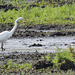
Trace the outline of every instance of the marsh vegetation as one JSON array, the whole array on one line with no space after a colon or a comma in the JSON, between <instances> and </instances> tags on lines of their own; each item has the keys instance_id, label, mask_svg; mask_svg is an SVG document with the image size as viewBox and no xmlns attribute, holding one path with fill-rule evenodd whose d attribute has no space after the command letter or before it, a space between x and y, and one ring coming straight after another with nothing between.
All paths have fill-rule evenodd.
<instances>
[{"instance_id":1,"label":"marsh vegetation","mask_svg":"<svg viewBox=\"0 0 75 75\"><path fill-rule=\"evenodd\" d=\"M12 29L12 28L14 24L15 19L21 16L22 17L23 17L27 20L28 20L27 22L23 21L18 21L19 27L16 32L18 32L13 35L15 37L24 37L22 38L29 37L35 37L35 35L39 37L43 37L48 35L49 37L52 36L59 36L63 35L64 36L68 34L69 35L75 35L75 17L75 1L73 0L34 0L30 1L20 0L0 0L0 30L2 31L6 29L8 30ZM4 74L9 75L39 75L37 74L41 75L45 74L46 75L51 75L49 74L58 75L64 74L69 75L74 75L75 73L75 49L73 48L69 45L67 50L66 48L62 53L62 50L59 48L58 47L55 53L41 53L37 52L31 53L13 53L8 55L0 54L0 74L2 75ZM46 30L56 30L55 33L47 32L44 33L41 31L38 33L34 31L28 31L28 29ZM36 45L37 46L39 44L34 44L30 46ZM71 31L67 31L67 30L71 29L69 30ZM74 41L73 43L75 44ZM65 29L66 31L64 31Z\"/></svg>"},{"instance_id":2,"label":"marsh vegetation","mask_svg":"<svg viewBox=\"0 0 75 75\"><path fill-rule=\"evenodd\" d=\"M60 0L61 4L58 3L60 2L55 2L55 1L52 3L53 2L49 3L49 1L44 1L44 0L37 2L33 3L35 2L25 4L27 3L24 2L16 0L16 2L14 1L10 1L10 3L8 4L6 9L5 10L1 9L0 14L0 23L10 23L14 24L15 19L19 17L20 16L24 17L25 19L29 20L29 21L21 25L35 25L40 24L49 25L47 24L52 25L66 25L66 24L70 25L74 25L75 23L75 16L74 18L75 13L75 9L74 6L75 8L75 3L73 1L70 3L71 2L67 3L66 2L63 4L62 0L61 2ZM63 5L61 5L62 3Z\"/></svg>"},{"instance_id":3,"label":"marsh vegetation","mask_svg":"<svg viewBox=\"0 0 75 75\"><path fill-rule=\"evenodd\" d=\"M75 49L69 46L68 49L67 49L62 52L61 51L60 47L59 49L58 47L55 53L41 53L37 52L29 53L30 52L26 53L20 53L16 52L12 53L12 56L11 54L5 55L0 55L0 73L1 75L5 74L9 75L7 74L14 75L18 75L16 74L21 75L25 75L23 74L28 75L36 75L34 74L39 75L37 74L42 75L44 74L49 75L51 74L56 75L60 75L64 74L69 75L73 75L75 74L74 69L75 71Z\"/></svg>"}]
</instances>

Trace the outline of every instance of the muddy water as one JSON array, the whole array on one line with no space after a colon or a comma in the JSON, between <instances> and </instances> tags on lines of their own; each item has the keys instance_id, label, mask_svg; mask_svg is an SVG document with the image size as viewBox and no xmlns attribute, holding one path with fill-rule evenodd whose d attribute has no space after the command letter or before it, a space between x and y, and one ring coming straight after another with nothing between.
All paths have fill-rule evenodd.
<instances>
[{"instance_id":1,"label":"muddy water","mask_svg":"<svg viewBox=\"0 0 75 75\"><path fill-rule=\"evenodd\" d=\"M62 50L68 47L68 43L69 45L70 43L73 48L75 44L75 36L60 36L56 37L48 37L34 38L30 38L16 39L13 38L8 40L8 42L7 40L5 44L4 42L4 48L7 50L3 51L7 53L8 52L16 52L14 51L21 52L35 52L37 50L39 52L55 52L55 51L57 48L58 47L62 49ZM0 52L3 52L1 50L0 48Z\"/></svg>"}]
</instances>

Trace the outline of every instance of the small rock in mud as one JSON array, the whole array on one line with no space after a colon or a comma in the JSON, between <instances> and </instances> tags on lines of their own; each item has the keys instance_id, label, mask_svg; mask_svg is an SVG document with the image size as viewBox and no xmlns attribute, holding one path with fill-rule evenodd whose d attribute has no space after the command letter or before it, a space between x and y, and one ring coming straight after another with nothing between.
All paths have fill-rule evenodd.
<instances>
[{"instance_id":1,"label":"small rock in mud","mask_svg":"<svg viewBox=\"0 0 75 75\"><path fill-rule=\"evenodd\" d=\"M44 41L41 39L39 40L35 40L38 41Z\"/></svg>"},{"instance_id":2,"label":"small rock in mud","mask_svg":"<svg viewBox=\"0 0 75 75\"><path fill-rule=\"evenodd\" d=\"M66 47L68 44L65 44Z\"/></svg>"},{"instance_id":3,"label":"small rock in mud","mask_svg":"<svg viewBox=\"0 0 75 75\"><path fill-rule=\"evenodd\" d=\"M41 44L37 44L33 43L35 44L28 46L31 47L38 46L36 47L44 46Z\"/></svg>"}]
</instances>

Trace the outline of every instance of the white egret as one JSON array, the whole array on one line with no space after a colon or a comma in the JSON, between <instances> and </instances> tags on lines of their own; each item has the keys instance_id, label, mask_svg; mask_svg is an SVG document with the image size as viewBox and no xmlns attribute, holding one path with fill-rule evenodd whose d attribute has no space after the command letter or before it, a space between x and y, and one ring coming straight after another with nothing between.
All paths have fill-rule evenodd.
<instances>
[{"instance_id":1,"label":"white egret","mask_svg":"<svg viewBox=\"0 0 75 75\"><path fill-rule=\"evenodd\" d=\"M11 29L13 30L8 31L4 31L0 33L0 37L1 47L2 51L6 49L3 48L3 44L7 39L8 41L8 37L9 39L13 34L16 29L18 24L17 23L18 20L24 20L24 18L23 17L19 17L19 18L15 20L15 26Z\"/></svg>"}]
</instances>

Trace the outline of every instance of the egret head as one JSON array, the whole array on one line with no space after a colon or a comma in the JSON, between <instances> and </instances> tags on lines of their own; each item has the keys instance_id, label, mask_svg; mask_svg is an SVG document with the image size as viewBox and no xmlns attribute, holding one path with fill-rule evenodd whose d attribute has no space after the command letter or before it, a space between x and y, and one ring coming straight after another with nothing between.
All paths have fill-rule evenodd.
<instances>
[{"instance_id":1,"label":"egret head","mask_svg":"<svg viewBox=\"0 0 75 75\"><path fill-rule=\"evenodd\" d=\"M22 17L18 17L20 18L16 19L17 20L15 21L22 20L29 21L25 19Z\"/></svg>"},{"instance_id":2,"label":"egret head","mask_svg":"<svg viewBox=\"0 0 75 75\"><path fill-rule=\"evenodd\" d=\"M24 20L24 18L23 17L19 17L18 20Z\"/></svg>"}]
</instances>

